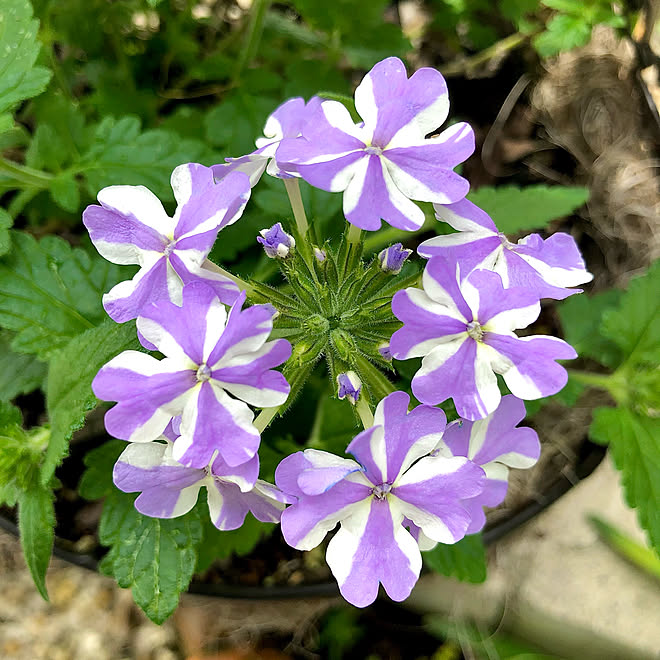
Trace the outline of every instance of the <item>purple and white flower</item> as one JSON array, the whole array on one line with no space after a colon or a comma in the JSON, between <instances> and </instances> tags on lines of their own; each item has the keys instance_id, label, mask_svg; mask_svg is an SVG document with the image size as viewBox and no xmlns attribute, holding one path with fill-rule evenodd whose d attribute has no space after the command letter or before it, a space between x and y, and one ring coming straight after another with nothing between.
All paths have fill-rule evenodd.
<instances>
[{"instance_id":1,"label":"purple and white flower","mask_svg":"<svg viewBox=\"0 0 660 660\"><path fill-rule=\"evenodd\" d=\"M279 178L291 178L299 176L296 172L280 164L276 158L276 153L281 140L285 138L295 138L301 135L303 127L321 103L321 98L314 97L306 104L303 98L297 97L288 100L277 108L268 118L264 127L264 137L256 140L257 149L253 152L244 156L236 158L226 158L227 163L214 165L212 169L216 179L221 179L234 170L246 173L250 179L250 184L253 188L258 182L265 171L270 175Z\"/></svg>"},{"instance_id":2,"label":"purple and white flower","mask_svg":"<svg viewBox=\"0 0 660 660\"><path fill-rule=\"evenodd\" d=\"M419 576L422 561L418 543L404 526L412 521L432 541L453 544L463 537L470 523L470 516L460 502L480 494L485 478L483 470L465 457L428 456L440 441L446 424L443 410L423 405L408 413L409 396L402 392L393 392L378 404L373 425L354 438L347 449L357 460L345 459L312 448L293 454L282 461L276 471L276 483L281 490L297 497L298 501L283 512L281 522L283 535L288 544L299 549L308 550L318 545L337 524L342 525L328 545L326 559L345 599L362 608L375 600L380 582L393 600L404 600L410 593Z\"/></svg>"},{"instance_id":3,"label":"purple and white flower","mask_svg":"<svg viewBox=\"0 0 660 660\"><path fill-rule=\"evenodd\" d=\"M97 250L106 260L119 264L138 264L140 269L133 279L119 283L103 296L103 306L110 317L120 323L137 317L149 303L163 299L181 304L181 290L186 283L201 279L211 287L223 303L232 304L240 291L235 283L223 274L206 268L206 258L216 239L218 231L238 220L250 196L249 180L243 173L235 173L215 185L211 169L195 163L178 166L172 173L171 183L178 205L173 218L169 217L157 197L144 186L115 185L104 188L98 194L99 205L89 205L83 213L83 221Z\"/></svg>"},{"instance_id":4,"label":"purple and white flower","mask_svg":"<svg viewBox=\"0 0 660 660\"><path fill-rule=\"evenodd\" d=\"M126 351L115 357L99 371L92 384L94 392L100 399L119 402L105 416L106 430L115 437L134 442L150 442L159 436L174 417L181 415L180 437L174 442L173 458L188 467L205 468L217 451L228 465L234 467L252 459L259 446L260 434L253 424L253 413L246 403L260 408L279 406L286 400L290 388L283 375L272 369L288 359L291 349L289 342L283 339L267 342L276 310L270 305L257 305L241 310L246 294L241 293L228 314L212 290L201 282L184 286L182 308L164 299L147 307L137 321L138 332L166 356L163 360L135 351Z\"/></svg>"},{"instance_id":5,"label":"purple and white flower","mask_svg":"<svg viewBox=\"0 0 660 660\"><path fill-rule=\"evenodd\" d=\"M420 402L435 405L451 397L460 416L469 420L481 419L496 410L501 398L496 375L501 373L512 394L522 399L538 399L558 392L567 382L567 371L554 360L578 357L573 348L562 340L549 336L533 336L517 337L512 331L526 327L539 316L540 306L537 294L521 287L505 289L499 274L484 270L474 270L461 282L459 264L442 257L434 257L429 260L423 276L423 289L408 288L395 294L392 303L393 314L405 324L392 335L390 344L393 357L400 360L423 356L422 364L412 381L412 391Z\"/></svg>"},{"instance_id":6,"label":"purple and white flower","mask_svg":"<svg viewBox=\"0 0 660 660\"><path fill-rule=\"evenodd\" d=\"M478 496L462 501L463 505L471 515L471 522L467 534L476 533L482 529L486 521L483 506L494 507L502 503L506 495L508 484L509 468L526 469L532 467L537 461L540 455L540 445L537 433L532 428L516 426L524 419L526 414L524 402L512 395L503 396L498 408L484 419L473 421L460 420L449 424L442 439L432 453L445 456L464 456L483 468L486 475L484 490Z\"/></svg>"},{"instance_id":7,"label":"purple and white flower","mask_svg":"<svg viewBox=\"0 0 660 660\"><path fill-rule=\"evenodd\" d=\"M257 237L257 241L263 245L266 255L270 258L286 258L295 246L295 238L285 232L280 222L278 222L270 228L264 229L260 231L260 236Z\"/></svg>"},{"instance_id":8,"label":"purple and white flower","mask_svg":"<svg viewBox=\"0 0 660 660\"><path fill-rule=\"evenodd\" d=\"M335 101L324 101L302 129L302 138L282 141L277 152L278 163L296 171L313 186L333 192L344 191L343 210L347 220L362 229L375 230L381 226L381 218L398 229L415 230L422 226L425 213L411 200L452 203L464 198L469 188L468 182L452 170L474 152L474 133L467 123L454 124L436 137L425 139L427 134L437 129L447 118L449 104L446 83L438 71L428 68L419 69L408 80L404 64L397 58L391 57L375 65L355 91L355 106L364 123L355 125L345 105Z\"/></svg>"},{"instance_id":9,"label":"purple and white flower","mask_svg":"<svg viewBox=\"0 0 660 660\"><path fill-rule=\"evenodd\" d=\"M347 398L351 404L356 405L361 393L362 383L357 374L353 371L347 371L349 372L339 374L336 379L338 386L338 391L337 395L340 400Z\"/></svg>"},{"instance_id":10,"label":"purple and white flower","mask_svg":"<svg viewBox=\"0 0 660 660\"><path fill-rule=\"evenodd\" d=\"M434 237L420 244L417 251L422 257L442 256L459 262L464 275L476 268L491 269L500 275L505 288L522 286L536 293L539 298L551 298L561 300L582 290L568 288L591 281L593 276L587 270L574 239L566 233L556 233L544 240L537 234L532 234L513 243L500 233L491 218L482 209L465 199L450 205L434 204L437 218L450 224L458 233Z\"/></svg>"},{"instance_id":11,"label":"purple and white flower","mask_svg":"<svg viewBox=\"0 0 660 660\"><path fill-rule=\"evenodd\" d=\"M392 274L398 274L401 270L405 261L412 254L412 250L408 249L404 249L401 243L397 243L385 249L380 252L377 257L379 261L381 268L384 272L388 272Z\"/></svg>"},{"instance_id":12,"label":"purple and white flower","mask_svg":"<svg viewBox=\"0 0 660 660\"><path fill-rule=\"evenodd\" d=\"M202 469L186 467L173 458L173 442L163 437L164 442L129 444L120 456L113 469L113 482L122 492L141 492L135 502L135 508L142 514L157 518L174 518L189 512L196 504L201 487L207 488L207 501L212 522L219 530L232 530L241 527L249 510L261 522L279 522L281 513L287 503L294 501L272 485L258 479L258 457L235 467L229 467L218 455L210 465Z\"/></svg>"}]
</instances>

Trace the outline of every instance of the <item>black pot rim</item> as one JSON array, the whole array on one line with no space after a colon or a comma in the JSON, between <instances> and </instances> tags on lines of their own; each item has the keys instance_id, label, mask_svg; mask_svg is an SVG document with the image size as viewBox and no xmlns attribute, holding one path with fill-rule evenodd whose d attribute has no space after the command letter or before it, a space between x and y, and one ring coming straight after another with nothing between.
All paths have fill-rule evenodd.
<instances>
[{"instance_id":1,"label":"black pot rim","mask_svg":"<svg viewBox=\"0 0 660 660\"><path fill-rule=\"evenodd\" d=\"M517 529L547 508L578 483L590 475L601 462L606 452L606 448L586 440L584 457L576 465L573 479L563 474L538 497L510 516L485 527L482 534L485 545L490 545ZM275 600L279 599L339 596L339 590L336 581L312 584L266 587L262 586L209 584L192 582L186 592L193 594L235 599ZM52 554L62 560L79 567L98 572L99 560L89 554L74 552L63 546L64 542L56 536ZM0 528L19 538L19 529L15 522L4 515L0 513Z\"/></svg>"}]
</instances>

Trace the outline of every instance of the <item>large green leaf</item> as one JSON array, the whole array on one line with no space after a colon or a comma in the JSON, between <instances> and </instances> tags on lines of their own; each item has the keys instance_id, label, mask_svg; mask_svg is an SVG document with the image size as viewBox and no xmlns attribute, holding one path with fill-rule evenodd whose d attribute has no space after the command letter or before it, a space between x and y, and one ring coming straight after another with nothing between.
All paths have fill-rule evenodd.
<instances>
[{"instance_id":1,"label":"large green leaf","mask_svg":"<svg viewBox=\"0 0 660 660\"><path fill-rule=\"evenodd\" d=\"M53 356L49 366L47 396L47 408L52 430L52 434L42 466L42 483L48 482L58 464L66 454L72 433L83 426L86 413L96 406L98 402L91 389L91 383L100 368L119 353L125 350L140 348L137 338L134 321L120 325L108 320L97 328L93 328L74 338L68 345Z\"/></svg>"},{"instance_id":2,"label":"large green leaf","mask_svg":"<svg viewBox=\"0 0 660 660\"><path fill-rule=\"evenodd\" d=\"M0 401L10 401L19 395L29 393L43 385L47 371L47 365L30 355L20 354L13 351L10 346L12 335L7 332L0 332Z\"/></svg>"},{"instance_id":3,"label":"large green leaf","mask_svg":"<svg viewBox=\"0 0 660 660\"><path fill-rule=\"evenodd\" d=\"M22 101L40 94L46 87L52 74L48 69L34 64L41 48L37 38L39 22L32 18L32 6L28 0L3 0L0 12L0 115Z\"/></svg>"},{"instance_id":4,"label":"large green leaf","mask_svg":"<svg viewBox=\"0 0 660 660\"><path fill-rule=\"evenodd\" d=\"M52 489L35 484L32 488L20 493L18 501L18 519L21 543L25 559L36 586L44 599L48 600L45 577L51 555L54 538L55 515L54 510L54 497Z\"/></svg>"},{"instance_id":5,"label":"large green leaf","mask_svg":"<svg viewBox=\"0 0 660 660\"><path fill-rule=\"evenodd\" d=\"M100 542L112 548L101 565L104 572L113 575L121 587L132 589L135 601L152 621L159 624L166 620L177 607L180 593L186 589L194 571L197 559L197 550L202 538L202 526L196 508L184 516L172 519L160 519L144 516L136 511L133 505L134 496L115 491L106 498L99 528Z\"/></svg>"},{"instance_id":6,"label":"large green leaf","mask_svg":"<svg viewBox=\"0 0 660 660\"><path fill-rule=\"evenodd\" d=\"M67 344L71 338L101 322L106 316L101 304L101 296L115 284L126 270L97 256L92 257L81 248L72 248L66 241L54 236L43 237L39 243L29 234L13 231L12 235L13 249L0 262L0 325L17 333L12 342L12 348L17 352L34 354L47 359L53 352Z\"/></svg>"},{"instance_id":7,"label":"large green leaf","mask_svg":"<svg viewBox=\"0 0 660 660\"><path fill-rule=\"evenodd\" d=\"M111 493L114 489L112 473L114 465L122 452L128 445L124 440L110 439L102 445L86 453L83 460L86 467L79 484L78 491L81 497L90 500L100 499Z\"/></svg>"},{"instance_id":8,"label":"large green leaf","mask_svg":"<svg viewBox=\"0 0 660 660\"><path fill-rule=\"evenodd\" d=\"M115 184L144 185L162 199L174 199L169 184L171 172L178 165L189 162L199 162L210 165L214 159L213 152L202 142L190 139L182 139L175 133L159 129L141 131L140 120L135 117L128 116L118 119L107 117L97 126L91 146L83 156L78 167L86 179L88 192L94 197L102 187Z\"/></svg>"},{"instance_id":9,"label":"large green leaf","mask_svg":"<svg viewBox=\"0 0 660 660\"><path fill-rule=\"evenodd\" d=\"M622 482L626 500L631 507L636 508L640 525L645 529L656 552L660 553L660 417L650 417L639 414L625 407L617 408L600 408L596 409L590 431L591 437L600 443L608 444L616 466L622 472Z\"/></svg>"},{"instance_id":10,"label":"large green leaf","mask_svg":"<svg viewBox=\"0 0 660 660\"><path fill-rule=\"evenodd\" d=\"M6 254L10 250L11 244L10 231L9 231L13 224L13 220L9 214L4 210L0 208L0 257Z\"/></svg>"},{"instance_id":11,"label":"large green leaf","mask_svg":"<svg viewBox=\"0 0 660 660\"><path fill-rule=\"evenodd\" d=\"M463 581L475 583L484 582L487 573L484 545L480 534L473 534L452 545L438 544L431 550L422 553L425 563L433 570L443 575L455 577Z\"/></svg>"},{"instance_id":12,"label":"large green leaf","mask_svg":"<svg viewBox=\"0 0 660 660\"><path fill-rule=\"evenodd\" d=\"M535 185L522 188L515 186L483 187L468 194L468 199L483 209L490 215L500 231L506 234L512 234L533 229L541 229L547 226L552 220L569 215L585 203L589 195L588 189L583 187L573 187Z\"/></svg>"}]
</instances>

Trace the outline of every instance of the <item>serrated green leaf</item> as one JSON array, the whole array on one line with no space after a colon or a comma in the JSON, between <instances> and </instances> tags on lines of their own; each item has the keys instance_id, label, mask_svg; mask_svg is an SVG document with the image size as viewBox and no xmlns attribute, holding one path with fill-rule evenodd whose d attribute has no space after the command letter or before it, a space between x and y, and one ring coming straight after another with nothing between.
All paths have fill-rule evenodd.
<instances>
[{"instance_id":1,"label":"serrated green leaf","mask_svg":"<svg viewBox=\"0 0 660 660\"><path fill-rule=\"evenodd\" d=\"M112 473L114 465L122 452L127 447L127 443L121 440L111 439L99 447L88 452L83 459L86 469L82 476L77 490L82 497L89 500L101 499L114 490Z\"/></svg>"},{"instance_id":2,"label":"serrated green leaf","mask_svg":"<svg viewBox=\"0 0 660 660\"><path fill-rule=\"evenodd\" d=\"M9 230L13 225L13 220L9 214L4 210L0 208L0 257L4 256L9 250L11 246L11 239Z\"/></svg>"},{"instance_id":3,"label":"serrated green leaf","mask_svg":"<svg viewBox=\"0 0 660 660\"><path fill-rule=\"evenodd\" d=\"M627 503L636 509L640 525L645 529L656 552L660 553L660 418L641 415L627 408L597 408L590 429L590 437L603 444L608 444L615 464L622 474L622 483Z\"/></svg>"},{"instance_id":4,"label":"serrated green leaf","mask_svg":"<svg viewBox=\"0 0 660 660\"><path fill-rule=\"evenodd\" d=\"M21 543L25 559L35 584L44 600L49 601L45 582L45 578L51 555L54 538L55 515L54 510L54 496L51 488L36 486L19 494L18 502L18 519Z\"/></svg>"},{"instance_id":5,"label":"serrated green leaf","mask_svg":"<svg viewBox=\"0 0 660 660\"><path fill-rule=\"evenodd\" d=\"M79 186L72 173L63 173L52 180L49 187L50 194L53 200L59 207L68 212L74 213L80 208L80 195Z\"/></svg>"},{"instance_id":6,"label":"serrated green leaf","mask_svg":"<svg viewBox=\"0 0 660 660\"><path fill-rule=\"evenodd\" d=\"M0 332L0 400L7 401L13 400L18 395L29 393L43 385L47 371L47 365L32 356L19 354L11 350L11 334L6 332Z\"/></svg>"},{"instance_id":7,"label":"serrated green leaf","mask_svg":"<svg viewBox=\"0 0 660 660\"><path fill-rule=\"evenodd\" d=\"M86 180L88 192L94 197L102 187L115 184L145 185L161 199L172 200L173 196L169 183L171 172L178 165L189 162L199 162L210 165L214 158L213 152L209 150L205 144L197 140L183 139L175 133L159 129L148 130L141 133L140 119L128 116L117 119L106 117L96 128L92 143L87 151L82 155L79 168Z\"/></svg>"},{"instance_id":8,"label":"serrated green leaf","mask_svg":"<svg viewBox=\"0 0 660 660\"><path fill-rule=\"evenodd\" d=\"M588 189L583 187L573 187L535 185L522 188L515 186L483 187L468 194L468 199L484 210L490 215L500 231L506 234L514 234L524 230L541 229L547 226L552 220L569 215L585 203L589 195Z\"/></svg>"},{"instance_id":9,"label":"serrated green leaf","mask_svg":"<svg viewBox=\"0 0 660 660\"><path fill-rule=\"evenodd\" d=\"M226 559L233 555L240 556L249 554L261 540L269 536L276 529L275 525L258 521L250 514L248 514L243 525L236 530L220 531L211 522L209 516L202 516L203 540L198 550L198 557L195 573L205 573L215 560ZM199 504L202 510L205 505Z\"/></svg>"},{"instance_id":10,"label":"serrated green leaf","mask_svg":"<svg viewBox=\"0 0 660 660\"><path fill-rule=\"evenodd\" d=\"M26 165L35 169L56 172L60 170L62 165L68 160L69 155L62 136L57 132L49 124L40 124L36 129L29 147L26 152Z\"/></svg>"},{"instance_id":11,"label":"serrated green leaf","mask_svg":"<svg viewBox=\"0 0 660 660\"><path fill-rule=\"evenodd\" d=\"M576 16L560 14L553 17L546 26L546 30L532 40L532 44L541 57L549 57L586 44L591 36L592 25L581 16Z\"/></svg>"},{"instance_id":12,"label":"serrated green leaf","mask_svg":"<svg viewBox=\"0 0 660 660\"><path fill-rule=\"evenodd\" d=\"M616 343L601 334L600 329L604 313L608 310L616 308L623 292L616 290L610 290L598 294L589 296L585 294L572 296L561 303L558 308L565 339L573 346L580 356L594 359L606 366L613 368L620 364L623 354Z\"/></svg>"},{"instance_id":13,"label":"serrated green leaf","mask_svg":"<svg viewBox=\"0 0 660 660\"><path fill-rule=\"evenodd\" d=\"M47 359L53 352L67 344L71 338L96 325L106 318L100 297L121 279L126 270L97 256L92 257L84 250L72 247L64 240L54 236L46 236L38 243L32 236L12 230L12 250L0 260L0 325L17 333L11 346L17 352L34 354Z\"/></svg>"},{"instance_id":14,"label":"serrated green leaf","mask_svg":"<svg viewBox=\"0 0 660 660\"><path fill-rule=\"evenodd\" d=\"M632 366L647 362L657 366L660 361L660 260L655 262L643 276L631 280L628 287L617 308L605 311L601 328L602 334L622 349L626 363Z\"/></svg>"},{"instance_id":15,"label":"serrated green leaf","mask_svg":"<svg viewBox=\"0 0 660 660\"><path fill-rule=\"evenodd\" d=\"M116 491L106 498L99 528L100 542L113 547L103 563L104 571L113 575L121 587L132 589L135 601L152 621L159 624L166 620L176 608L181 592L187 588L197 561L197 550L202 538L202 526L196 509L181 517L173 519L160 519L144 516L136 511L133 505L134 497Z\"/></svg>"},{"instance_id":16,"label":"serrated green leaf","mask_svg":"<svg viewBox=\"0 0 660 660\"><path fill-rule=\"evenodd\" d=\"M434 549L421 553L427 566L433 570L443 575L455 577L463 581L478 583L485 581L487 569L486 565L485 550L482 539L481 534L473 534L452 545L438 543Z\"/></svg>"},{"instance_id":17,"label":"serrated green leaf","mask_svg":"<svg viewBox=\"0 0 660 660\"><path fill-rule=\"evenodd\" d=\"M52 434L41 469L42 483L48 483L55 469L67 452L69 441L73 432L83 426L86 413L96 406L97 400L91 389L91 383L100 368L123 350L140 349L134 321L119 325L109 320L99 326L89 330L71 340L69 344L55 354L50 361L46 402L49 418L52 428Z\"/></svg>"},{"instance_id":18,"label":"serrated green leaf","mask_svg":"<svg viewBox=\"0 0 660 660\"><path fill-rule=\"evenodd\" d=\"M29 0L3 0L0 16L0 114L23 101L40 94L46 87L52 75L50 71L43 67L34 65L40 50L37 34L39 22L32 18L33 11Z\"/></svg>"}]
</instances>

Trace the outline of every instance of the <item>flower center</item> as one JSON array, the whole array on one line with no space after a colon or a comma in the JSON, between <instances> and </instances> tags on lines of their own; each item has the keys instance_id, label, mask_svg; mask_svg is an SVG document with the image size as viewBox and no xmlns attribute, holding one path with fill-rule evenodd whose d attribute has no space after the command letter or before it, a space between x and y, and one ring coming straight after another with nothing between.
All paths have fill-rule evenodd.
<instances>
[{"instance_id":1,"label":"flower center","mask_svg":"<svg viewBox=\"0 0 660 660\"><path fill-rule=\"evenodd\" d=\"M165 247L163 251L164 254L167 258L175 248L176 246L176 241L172 239Z\"/></svg>"},{"instance_id":2,"label":"flower center","mask_svg":"<svg viewBox=\"0 0 660 660\"><path fill-rule=\"evenodd\" d=\"M482 340L484 332L480 324L476 321L473 321L467 324L467 332L468 336L477 341Z\"/></svg>"},{"instance_id":3,"label":"flower center","mask_svg":"<svg viewBox=\"0 0 660 660\"><path fill-rule=\"evenodd\" d=\"M383 153L383 149L377 146L370 146L365 148L365 152L369 155L375 155L379 156Z\"/></svg>"},{"instance_id":4,"label":"flower center","mask_svg":"<svg viewBox=\"0 0 660 660\"><path fill-rule=\"evenodd\" d=\"M392 484L388 483L384 483L374 487L372 490L372 494L378 499L381 500L385 499L387 495L392 489Z\"/></svg>"},{"instance_id":5,"label":"flower center","mask_svg":"<svg viewBox=\"0 0 660 660\"><path fill-rule=\"evenodd\" d=\"M210 368L205 364L203 364L197 369L196 376L198 382L204 382L208 381L211 377L212 373Z\"/></svg>"},{"instance_id":6,"label":"flower center","mask_svg":"<svg viewBox=\"0 0 660 660\"><path fill-rule=\"evenodd\" d=\"M510 250L514 250L516 246L514 243L510 242L506 236L506 235L499 231L498 236L499 238L503 247L506 249Z\"/></svg>"}]
</instances>

